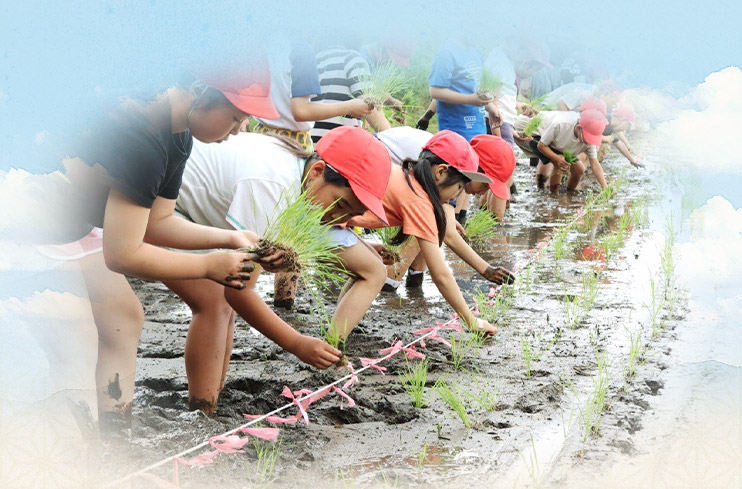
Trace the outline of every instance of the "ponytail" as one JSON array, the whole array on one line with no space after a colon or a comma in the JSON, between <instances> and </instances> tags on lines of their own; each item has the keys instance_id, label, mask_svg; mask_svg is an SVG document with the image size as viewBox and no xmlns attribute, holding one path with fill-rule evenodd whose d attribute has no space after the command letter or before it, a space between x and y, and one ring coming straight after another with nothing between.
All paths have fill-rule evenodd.
<instances>
[{"instance_id":1,"label":"ponytail","mask_svg":"<svg viewBox=\"0 0 742 489\"><path fill-rule=\"evenodd\" d=\"M409 159L405 159L402 164L403 171L409 187L415 192L410 177L410 170L427 195L432 204L438 232L439 245L443 243L447 224L446 216L440 200L440 194L433 173L433 166L440 164L449 164L429 150L423 150L417 160ZM448 177L442 184L443 187L453 185L459 182L467 182L468 178L461 173L451 165L448 166ZM401 229L391 241L392 244L401 244L407 237Z\"/></svg>"}]
</instances>

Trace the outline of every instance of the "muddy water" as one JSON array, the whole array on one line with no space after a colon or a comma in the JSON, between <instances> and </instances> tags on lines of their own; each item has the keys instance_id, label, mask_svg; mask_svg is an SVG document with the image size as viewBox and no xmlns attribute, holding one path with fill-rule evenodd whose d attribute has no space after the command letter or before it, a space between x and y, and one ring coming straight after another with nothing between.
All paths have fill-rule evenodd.
<instances>
[{"instance_id":1,"label":"muddy water","mask_svg":"<svg viewBox=\"0 0 742 489\"><path fill-rule=\"evenodd\" d=\"M262 478L254 447L245 453L219 457L213 466L195 470L180 468L182 487L249 487L270 480L277 486L296 487L434 486L513 487L563 482L591 484L596 467L606 463L616 467L648 451L643 435L665 422L666 432L673 430L672 409L663 415L659 406L670 404L688 410L701 397L686 394L688 385L708 387L729 377L704 366L697 375L686 375L687 363L676 356L681 344L696 344L686 322L696 320L692 291L686 294L658 337L644 342L651 345L631 382L624 378L628 339L626 329L642 321L641 305L647 301L647 266L657 263L656 232L661 229L671 192L658 189L661 173L629 171L622 191L589 222L578 222L569 230L564 257L555 261L551 248L529 273L532 284L515 287L512 307L497 317L498 337L465 356L462 370L453 369L451 349L431 341L425 350L430 362L424 409L413 408L398 379L406 364L398 357L389 362L387 376L367 372L350 393L359 407L342 410L336 398L327 398L310 408L311 424L284 427L274 471ZM120 476L243 423L242 413L263 413L285 404L280 392L285 384L295 389L321 387L345 372L316 372L239 322L227 382L216 417L187 411L187 385L183 362L183 352L190 312L161 285L136 281L136 290L145 305L148 323L140 345L133 440L103 445L111 476ZM515 176L520 192L497 239L479 250L488 261L512 267L521 266L533 255L531 250L582 209L586 192L553 195L535 188L530 167L519 166ZM450 310L427 276L421 289L381 294L349 341L346 354L356 365L358 356L371 356L397 339L411 340L413 330L450 318ZM599 436L584 437L579 415L593 387L597 352L604 352L609 364L610 386ZM602 267L595 305L573 330L568 327L564 299L581 295L582 276ZM639 219L619 250L604 264L600 259L599 242L615 231L621 213L648 215L650 219ZM431 388L437 379L444 379L461 390L473 426L468 428ZM447 251L447 258L468 301L490 285ZM280 314L301 331L318 335L318 321L311 315L307 295L300 294L294 311ZM496 396L495 408L489 411L472 398L481 390ZM526 375L522 339L530 344L534 355L530 375ZM272 288L270 277L261 277L258 289L268 297ZM606 165L615 174L623 162L615 158ZM156 474L167 479L170 470L156 470ZM574 463L585 470L571 472Z\"/></svg>"}]
</instances>

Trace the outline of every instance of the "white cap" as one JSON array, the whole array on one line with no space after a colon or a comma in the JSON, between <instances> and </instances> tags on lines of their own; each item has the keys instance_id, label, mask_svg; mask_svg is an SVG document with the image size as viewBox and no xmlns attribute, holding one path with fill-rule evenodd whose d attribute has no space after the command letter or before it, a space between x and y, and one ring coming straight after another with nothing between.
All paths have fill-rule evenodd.
<instances>
[{"instance_id":1,"label":"white cap","mask_svg":"<svg viewBox=\"0 0 742 489\"><path fill-rule=\"evenodd\" d=\"M376 134L378 138L385 146L389 152L393 163L400 165L406 159L417 159L422 149L433 136L431 133L408 126L401 126L389 129Z\"/></svg>"}]
</instances>

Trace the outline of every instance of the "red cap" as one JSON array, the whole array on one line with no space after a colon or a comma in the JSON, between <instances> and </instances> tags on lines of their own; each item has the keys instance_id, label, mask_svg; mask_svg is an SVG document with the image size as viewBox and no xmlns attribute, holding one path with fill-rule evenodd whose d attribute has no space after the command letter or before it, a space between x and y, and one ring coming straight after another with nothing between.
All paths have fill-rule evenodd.
<instances>
[{"instance_id":1,"label":"red cap","mask_svg":"<svg viewBox=\"0 0 742 489\"><path fill-rule=\"evenodd\" d=\"M619 103L613 110L612 114L630 122L632 126L635 124L636 118L634 107L630 104L623 102L625 103Z\"/></svg>"},{"instance_id":2,"label":"red cap","mask_svg":"<svg viewBox=\"0 0 742 489\"><path fill-rule=\"evenodd\" d=\"M365 207L388 226L388 221L383 208L383 198L387 188L391 171L391 158L385 146L368 132L358 127L342 126L331 130L323 136L315 146L317 152L321 159L349 181L352 191Z\"/></svg>"},{"instance_id":3,"label":"red cap","mask_svg":"<svg viewBox=\"0 0 742 489\"><path fill-rule=\"evenodd\" d=\"M590 97L585 100L582 104L580 110L581 112L587 110L594 109L598 111L605 116L607 115L607 106L605 102L601 99L597 97Z\"/></svg>"},{"instance_id":4,"label":"red cap","mask_svg":"<svg viewBox=\"0 0 742 489\"><path fill-rule=\"evenodd\" d=\"M479 157L479 167L493 180L489 185L490 189L495 196L506 201L510 199L510 193L506 182L512 175L515 169L516 161L514 151L508 142L499 137L491 135L478 135L471 139L471 146Z\"/></svg>"},{"instance_id":5,"label":"red cap","mask_svg":"<svg viewBox=\"0 0 742 489\"><path fill-rule=\"evenodd\" d=\"M276 119L280 117L274 106L270 96L271 77L267 62L264 58L251 62L249 67L241 70L226 70L220 73L214 73L201 77L202 81L209 86L218 90L237 108L247 114L267 119Z\"/></svg>"},{"instance_id":6,"label":"red cap","mask_svg":"<svg viewBox=\"0 0 742 489\"><path fill-rule=\"evenodd\" d=\"M464 137L449 130L444 130L437 133L423 146L422 150L429 150L447 163L455 168L471 180L475 182L492 183L492 180L484 174L478 172L479 162L479 157Z\"/></svg>"},{"instance_id":7,"label":"red cap","mask_svg":"<svg viewBox=\"0 0 742 489\"><path fill-rule=\"evenodd\" d=\"M593 145L600 146L602 142L602 134L608 122L606 118L597 110L593 109L589 109L582 112L578 123L582 130L585 143Z\"/></svg>"}]
</instances>

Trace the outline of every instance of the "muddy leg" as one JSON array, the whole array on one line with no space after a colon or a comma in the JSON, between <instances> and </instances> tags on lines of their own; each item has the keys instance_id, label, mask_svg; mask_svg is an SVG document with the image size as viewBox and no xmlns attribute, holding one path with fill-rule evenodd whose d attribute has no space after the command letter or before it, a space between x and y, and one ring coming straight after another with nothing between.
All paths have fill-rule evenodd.
<instances>
[{"instance_id":1,"label":"muddy leg","mask_svg":"<svg viewBox=\"0 0 742 489\"><path fill-rule=\"evenodd\" d=\"M166 285L186 302L192 310L193 315L185 346L185 361L189 392L189 408L193 410L200 409L209 416L216 411L218 398L224 377L225 366L228 362L231 351L230 331L233 327L233 310L224 297L224 287L212 281L205 280L189 280L167 281Z\"/></svg>"},{"instance_id":2,"label":"muddy leg","mask_svg":"<svg viewBox=\"0 0 742 489\"><path fill-rule=\"evenodd\" d=\"M545 165L543 162L539 161L537 167L536 173L537 179L537 187L541 189L544 188L545 184L549 177L552 173L553 168L553 164Z\"/></svg>"},{"instance_id":3,"label":"muddy leg","mask_svg":"<svg viewBox=\"0 0 742 489\"><path fill-rule=\"evenodd\" d=\"M125 430L131 427L131 415L138 342L142 331L144 318L142 306L124 276L110 271L105 265L102 252L80 259L98 333L98 357L96 369L96 379L100 430L104 432Z\"/></svg>"},{"instance_id":4,"label":"muddy leg","mask_svg":"<svg viewBox=\"0 0 742 489\"><path fill-rule=\"evenodd\" d=\"M289 310L293 307L298 287L298 275L294 273L287 273L281 272L275 274L274 287L274 306L284 308Z\"/></svg>"}]
</instances>

